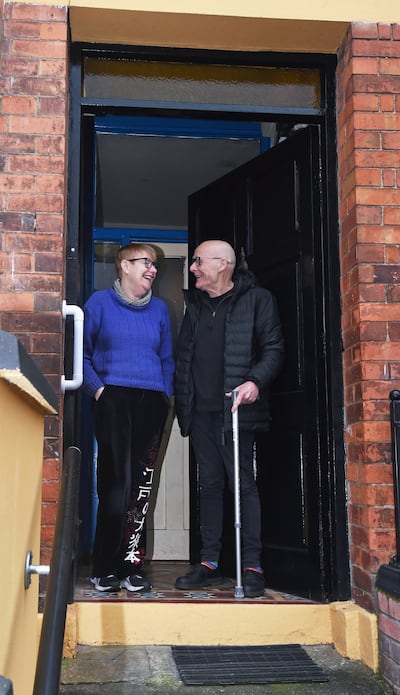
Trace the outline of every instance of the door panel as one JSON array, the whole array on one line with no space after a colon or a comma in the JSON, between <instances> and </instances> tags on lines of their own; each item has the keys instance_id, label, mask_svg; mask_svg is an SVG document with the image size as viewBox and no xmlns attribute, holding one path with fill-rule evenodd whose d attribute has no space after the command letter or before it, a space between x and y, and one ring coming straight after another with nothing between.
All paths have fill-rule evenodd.
<instances>
[{"instance_id":1,"label":"door panel","mask_svg":"<svg viewBox=\"0 0 400 695\"><path fill-rule=\"evenodd\" d=\"M327 413L319 391L324 387L325 362L323 316L324 291L321 264L320 238L319 143L318 128L311 127L298 132L281 144L191 196L189 203L190 222L189 243L191 253L200 241L221 237L229 241L239 255L242 246L246 253L249 267L255 273L260 284L271 290L277 298L286 344L284 368L274 385L272 406L273 420L271 432L257 437L256 461L262 509L263 564L269 586L319 600L326 598L330 589L330 547L329 500L322 497L320 481L326 473L329 446L325 438ZM233 530L225 535L223 556L227 570L234 557ZM199 492L192 487L192 498ZM226 219L222 219L221 212L226 213Z\"/></svg>"},{"instance_id":2,"label":"door panel","mask_svg":"<svg viewBox=\"0 0 400 695\"><path fill-rule=\"evenodd\" d=\"M147 520L147 556L155 560L187 560L189 556L189 506L188 441L180 435L178 424L172 410L166 426L159 454L159 474L154 483L154 494L151 500ZM187 287L187 244L159 243L153 244L156 248L160 265L160 269L153 286L153 294L160 297L167 303L170 316L173 341L175 343L183 316L184 306L182 287Z\"/></svg>"}]
</instances>

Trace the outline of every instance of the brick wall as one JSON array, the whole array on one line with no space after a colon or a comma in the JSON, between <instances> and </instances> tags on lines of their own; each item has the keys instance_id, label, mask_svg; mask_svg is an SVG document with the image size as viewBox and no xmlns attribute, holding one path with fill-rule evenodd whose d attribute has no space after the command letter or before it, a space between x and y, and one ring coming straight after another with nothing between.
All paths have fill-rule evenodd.
<instances>
[{"instance_id":1,"label":"brick wall","mask_svg":"<svg viewBox=\"0 0 400 695\"><path fill-rule=\"evenodd\" d=\"M386 679L390 684L395 695L400 695L400 603L399 599L392 598L382 593L378 593L378 616L379 638L379 648L381 669Z\"/></svg>"},{"instance_id":2,"label":"brick wall","mask_svg":"<svg viewBox=\"0 0 400 695\"><path fill-rule=\"evenodd\" d=\"M67 13L65 8L18 4L4 2L0 16L0 307L0 329L16 334L56 392L60 390L62 343L61 304L63 293L66 129L67 119ZM58 499L61 446L61 410L59 416L46 417L43 473L42 562L49 562Z\"/></svg>"},{"instance_id":3,"label":"brick wall","mask_svg":"<svg viewBox=\"0 0 400 695\"><path fill-rule=\"evenodd\" d=\"M388 561L395 549L389 409L389 392L400 385L400 314L399 310L400 246L400 25L353 24L339 53L338 74L338 137L340 228L341 246L345 397L349 518L353 598L366 609L374 610L374 579L379 565Z\"/></svg>"}]
</instances>

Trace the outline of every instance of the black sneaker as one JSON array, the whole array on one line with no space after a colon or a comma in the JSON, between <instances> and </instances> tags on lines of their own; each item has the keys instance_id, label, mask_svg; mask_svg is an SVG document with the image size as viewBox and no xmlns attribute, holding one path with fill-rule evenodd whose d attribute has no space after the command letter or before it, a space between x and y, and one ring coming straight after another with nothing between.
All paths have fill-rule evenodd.
<instances>
[{"instance_id":1,"label":"black sneaker","mask_svg":"<svg viewBox=\"0 0 400 695\"><path fill-rule=\"evenodd\" d=\"M264 590L265 586L264 575L261 573L249 569L244 571L243 576L243 582L244 596L249 598L256 597L264 595Z\"/></svg>"},{"instance_id":2,"label":"black sneaker","mask_svg":"<svg viewBox=\"0 0 400 695\"><path fill-rule=\"evenodd\" d=\"M191 590L192 589L198 589L209 586L220 584L222 579L218 569L213 570L202 564L195 564L187 574L181 577L178 577L175 583L175 587L179 589Z\"/></svg>"},{"instance_id":3,"label":"black sneaker","mask_svg":"<svg viewBox=\"0 0 400 695\"><path fill-rule=\"evenodd\" d=\"M124 588L131 592L147 592L151 590L151 585L144 575L142 571L135 573L120 580L121 588Z\"/></svg>"},{"instance_id":4,"label":"black sneaker","mask_svg":"<svg viewBox=\"0 0 400 695\"><path fill-rule=\"evenodd\" d=\"M116 592L120 591L120 580L116 576L112 574L104 577L91 577L90 581L98 591L107 592Z\"/></svg>"}]
</instances>

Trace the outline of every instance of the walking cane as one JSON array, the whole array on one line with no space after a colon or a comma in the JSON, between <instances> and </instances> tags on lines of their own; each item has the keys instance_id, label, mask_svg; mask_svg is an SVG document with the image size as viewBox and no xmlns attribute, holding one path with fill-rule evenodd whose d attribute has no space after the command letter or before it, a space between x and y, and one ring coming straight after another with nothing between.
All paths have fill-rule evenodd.
<instances>
[{"instance_id":1,"label":"walking cane","mask_svg":"<svg viewBox=\"0 0 400 695\"><path fill-rule=\"evenodd\" d=\"M236 547L236 583L234 593L234 598L244 598L244 592L242 584L241 555L241 526L240 503L240 471L239 448L239 437L238 414L238 409L232 415L233 448L234 458L234 508L235 512L234 517L235 541ZM232 403L234 403L238 396L238 391L232 391Z\"/></svg>"}]
</instances>

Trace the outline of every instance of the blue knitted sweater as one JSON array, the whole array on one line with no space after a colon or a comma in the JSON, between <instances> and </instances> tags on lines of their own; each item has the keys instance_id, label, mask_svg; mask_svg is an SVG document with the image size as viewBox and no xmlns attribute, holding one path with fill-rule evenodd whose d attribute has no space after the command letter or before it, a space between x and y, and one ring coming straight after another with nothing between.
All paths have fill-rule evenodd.
<instances>
[{"instance_id":1,"label":"blue knitted sweater","mask_svg":"<svg viewBox=\"0 0 400 695\"><path fill-rule=\"evenodd\" d=\"M84 305L84 371L83 390L92 397L99 388L105 385L112 385L146 389L164 392L170 397L173 392L173 379L174 365L169 314L165 302L154 296L147 305L139 307L125 302L112 287L94 293Z\"/></svg>"}]
</instances>

